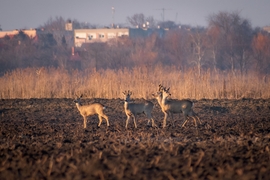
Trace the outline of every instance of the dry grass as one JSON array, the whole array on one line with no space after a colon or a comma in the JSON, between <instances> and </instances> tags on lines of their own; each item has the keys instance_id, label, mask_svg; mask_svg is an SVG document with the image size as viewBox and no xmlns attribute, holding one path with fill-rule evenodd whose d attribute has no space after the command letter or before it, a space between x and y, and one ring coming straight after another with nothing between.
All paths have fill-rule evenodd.
<instances>
[{"instance_id":1,"label":"dry grass","mask_svg":"<svg viewBox=\"0 0 270 180\"><path fill-rule=\"evenodd\" d=\"M238 73L224 72L214 72L208 71L202 72L200 78L197 74L196 70L188 70L184 72L174 67L165 67L158 66L150 68L138 67L132 69L110 70L104 70L96 71L95 69L80 71L75 70L71 72L62 69L48 68L34 69L36 68L18 69L7 73L0 78L0 94L2 99L23 98L73 98L75 94L83 94L89 98L104 98L108 99L117 98L122 98L122 91L129 90L133 91L133 98L152 98L151 94L157 91L160 83L167 87L171 87L171 91L172 97L180 99L184 98L197 99L222 99L226 98L230 99L249 98L269 98L270 94L269 90L270 84L267 77L262 77L254 73L249 73L243 76Z\"/></svg>"}]
</instances>

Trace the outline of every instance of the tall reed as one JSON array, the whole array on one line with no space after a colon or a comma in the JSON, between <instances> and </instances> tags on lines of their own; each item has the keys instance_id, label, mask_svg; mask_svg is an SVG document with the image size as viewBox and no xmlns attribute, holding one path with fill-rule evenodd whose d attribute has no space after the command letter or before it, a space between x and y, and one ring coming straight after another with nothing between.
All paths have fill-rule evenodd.
<instances>
[{"instance_id":1,"label":"tall reed","mask_svg":"<svg viewBox=\"0 0 270 180\"><path fill-rule=\"evenodd\" d=\"M89 69L82 71L75 70L69 71L64 69L50 68L45 68L37 69L33 68L19 69L9 72L0 77L0 95L2 99L24 98L74 98L75 94L83 94L89 98L105 98L109 99L116 98L122 98L122 92L126 90L132 90L134 98L152 98L150 95L158 90L158 85L162 84L167 87L171 87L172 98L176 98L181 99L185 98L196 99L221 99L226 98L230 99L249 98L270 98L270 84L267 77L262 77L254 73L250 73L243 75L237 72L213 72L209 70L202 72L199 77L196 70L190 70L182 71L174 67L169 67L157 66L155 67L136 67L132 69L125 68L118 70L101 70Z\"/></svg>"}]
</instances>

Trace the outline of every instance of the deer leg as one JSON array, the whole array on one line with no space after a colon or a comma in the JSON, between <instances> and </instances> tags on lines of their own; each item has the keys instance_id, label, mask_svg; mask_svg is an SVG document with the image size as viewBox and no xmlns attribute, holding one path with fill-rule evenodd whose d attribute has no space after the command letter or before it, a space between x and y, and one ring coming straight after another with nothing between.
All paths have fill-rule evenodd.
<instances>
[{"instance_id":1,"label":"deer leg","mask_svg":"<svg viewBox=\"0 0 270 180\"><path fill-rule=\"evenodd\" d=\"M99 118L99 122L98 126L99 128L102 122L102 116L99 115L98 118Z\"/></svg>"},{"instance_id":2,"label":"deer leg","mask_svg":"<svg viewBox=\"0 0 270 180\"><path fill-rule=\"evenodd\" d=\"M155 123L153 118L151 118L152 122L152 127L157 127Z\"/></svg>"},{"instance_id":3,"label":"deer leg","mask_svg":"<svg viewBox=\"0 0 270 180\"><path fill-rule=\"evenodd\" d=\"M164 115L163 126L164 129L166 126L166 122L168 115L165 111L164 113L165 117Z\"/></svg>"},{"instance_id":4,"label":"deer leg","mask_svg":"<svg viewBox=\"0 0 270 180\"><path fill-rule=\"evenodd\" d=\"M156 127L154 120L151 115L148 115L148 121L149 123L151 119L152 122L152 127Z\"/></svg>"},{"instance_id":5,"label":"deer leg","mask_svg":"<svg viewBox=\"0 0 270 180\"><path fill-rule=\"evenodd\" d=\"M127 129L128 124L130 117L131 116L127 116L126 123L125 129L126 128Z\"/></svg>"},{"instance_id":6,"label":"deer leg","mask_svg":"<svg viewBox=\"0 0 270 180\"><path fill-rule=\"evenodd\" d=\"M136 118L134 114L133 116L134 124L135 128L137 128L136 122Z\"/></svg>"},{"instance_id":7,"label":"deer leg","mask_svg":"<svg viewBox=\"0 0 270 180\"><path fill-rule=\"evenodd\" d=\"M87 120L86 116L83 116L84 120L83 124L84 126L85 129L86 127Z\"/></svg>"},{"instance_id":8,"label":"deer leg","mask_svg":"<svg viewBox=\"0 0 270 180\"><path fill-rule=\"evenodd\" d=\"M109 123L108 117L104 114L103 113L103 118L107 119L106 120L107 126L109 127L110 126Z\"/></svg>"},{"instance_id":9,"label":"deer leg","mask_svg":"<svg viewBox=\"0 0 270 180\"><path fill-rule=\"evenodd\" d=\"M152 122L152 128L153 126L154 125L155 125L154 121L151 115L152 114L147 114L148 121L147 125L150 126L150 119Z\"/></svg>"},{"instance_id":10,"label":"deer leg","mask_svg":"<svg viewBox=\"0 0 270 180\"><path fill-rule=\"evenodd\" d=\"M150 119L146 119L149 120L147 122L147 126L150 126Z\"/></svg>"},{"instance_id":11,"label":"deer leg","mask_svg":"<svg viewBox=\"0 0 270 180\"><path fill-rule=\"evenodd\" d=\"M172 125L174 127L175 127L173 115L173 113L171 113Z\"/></svg>"}]
</instances>

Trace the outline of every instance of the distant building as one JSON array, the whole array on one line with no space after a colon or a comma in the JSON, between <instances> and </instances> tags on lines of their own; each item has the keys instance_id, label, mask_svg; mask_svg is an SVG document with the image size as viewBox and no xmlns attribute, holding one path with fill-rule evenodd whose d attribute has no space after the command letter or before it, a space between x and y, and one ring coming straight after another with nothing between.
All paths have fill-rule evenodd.
<instances>
[{"instance_id":1,"label":"distant building","mask_svg":"<svg viewBox=\"0 0 270 180\"><path fill-rule=\"evenodd\" d=\"M160 38L164 37L166 33L169 29L158 28L154 29L148 28L130 28L129 31L129 37L132 38L136 38L141 37L145 38L151 36L153 34L157 34Z\"/></svg>"},{"instance_id":2,"label":"distant building","mask_svg":"<svg viewBox=\"0 0 270 180\"><path fill-rule=\"evenodd\" d=\"M65 25L65 30L68 31L72 31L73 30L73 26L71 20L68 20Z\"/></svg>"},{"instance_id":3,"label":"distant building","mask_svg":"<svg viewBox=\"0 0 270 180\"><path fill-rule=\"evenodd\" d=\"M74 29L74 46L76 47L80 47L85 43L103 42L107 42L108 40L120 37L127 36L131 38L144 37L142 38L148 37L154 33L157 33L159 37L163 37L165 34L166 30L162 29L150 29L144 28L146 29L136 28L111 28L113 29L108 28L104 28L102 29Z\"/></svg>"},{"instance_id":4,"label":"distant building","mask_svg":"<svg viewBox=\"0 0 270 180\"><path fill-rule=\"evenodd\" d=\"M264 29L263 30L268 32L269 34L270 32L270 26L266 26L262 28Z\"/></svg>"},{"instance_id":5,"label":"distant building","mask_svg":"<svg viewBox=\"0 0 270 180\"><path fill-rule=\"evenodd\" d=\"M127 36L129 36L129 29L123 28L125 29L109 29L103 28L105 29L75 29L74 32L74 43L75 47L82 47L80 46L84 43L103 42L107 42L110 39L118 37Z\"/></svg>"}]
</instances>

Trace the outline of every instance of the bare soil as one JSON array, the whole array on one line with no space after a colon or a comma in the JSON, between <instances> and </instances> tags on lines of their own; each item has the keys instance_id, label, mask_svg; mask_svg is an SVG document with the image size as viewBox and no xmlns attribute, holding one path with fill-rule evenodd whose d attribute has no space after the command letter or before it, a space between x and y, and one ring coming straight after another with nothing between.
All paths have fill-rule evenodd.
<instances>
[{"instance_id":1,"label":"bare soil","mask_svg":"<svg viewBox=\"0 0 270 180\"><path fill-rule=\"evenodd\" d=\"M123 111L123 101L119 99L83 99L83 104L89 104L97 101L108 107L105 111L109 118L111 126L107 129L105 119L100 128L97 127L98 121L97 116L88 117L87 129L83 129L83 118L79 113L72 99L30 99L26 100L15 99L11 100L0 100L0 179L116 179L230 179L270 179L270 99L212 100L203 100L195 101L195 111L203 122L196 130L193 121L189 121L184 128L179 127L183 120L183 115L173 115L175 126L172 126L172 118L167 123L167 127L162 129L163 114L155 99L151 100L155 105L153 116L158 128L148 127L146 118L143 114L138 116L137 121L138 128L134 130L134 125L131 121L126 131L125 126L126 116Z\"/></svg>"}]
</instances>

